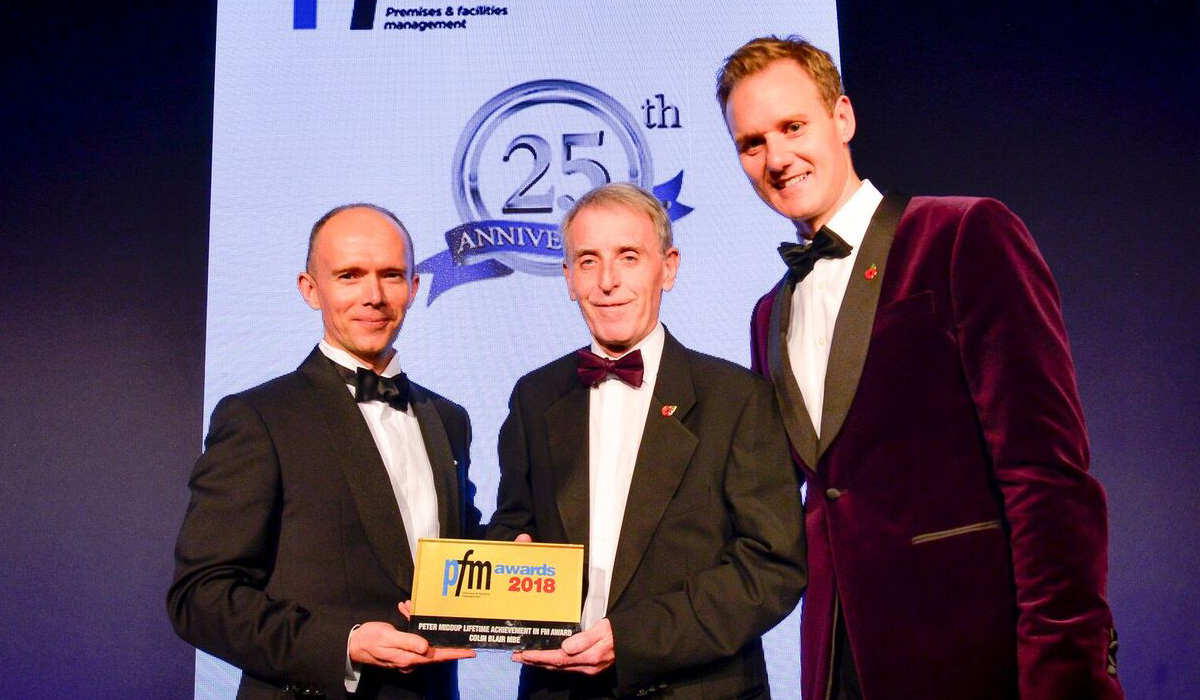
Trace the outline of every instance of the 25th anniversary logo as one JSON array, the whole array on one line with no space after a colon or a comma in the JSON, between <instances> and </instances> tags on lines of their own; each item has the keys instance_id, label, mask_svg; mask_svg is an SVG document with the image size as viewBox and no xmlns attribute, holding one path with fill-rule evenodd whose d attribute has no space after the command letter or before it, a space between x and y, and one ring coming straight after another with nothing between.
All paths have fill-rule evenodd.
<instances>
[{"instance_id":1,"label":"25th anniversary logo","mask_svg":"<svg viewBox=\"0 0 1200 700\"><path fill-rule=\"evenodd\" d=\"M485 103L468 121L455 150L452 175L453 197L461 223L444 233L447 249L417 264L417 272L434 275L427 305L448 290L466 283L511 275L514 271L541 276L561 275L562 243L558 222L579 195L611 181L629 181L652 191L664 204L672 221L681 218L693 209L676 201L683 182L683 170L662 184L655 184L652 158L637 121L618 101L592 86L568 80L536 80L508 88Z\"/></svg>"}]
</instances>

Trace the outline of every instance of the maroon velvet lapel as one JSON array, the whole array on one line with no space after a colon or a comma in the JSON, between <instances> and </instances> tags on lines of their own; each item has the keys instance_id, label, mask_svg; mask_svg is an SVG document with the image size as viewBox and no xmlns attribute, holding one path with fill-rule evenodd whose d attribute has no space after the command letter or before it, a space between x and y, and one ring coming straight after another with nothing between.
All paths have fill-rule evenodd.
<instances>
[{"instance_id":1,"label":"maroon velvet lapel","mask_svg":"<svg viewBox=\"0 0 1200 700\"><path fill-rule=\"evenodd\" d=\"M821 431L814 458L818 461L836 437L845 420L857 389L868 350L877 306L885 274L888 255L899 221L909 201L909 197L888 195L883 200L873 215L856 258L835 325L826 374Z\"/></svg>"}]
</instances>

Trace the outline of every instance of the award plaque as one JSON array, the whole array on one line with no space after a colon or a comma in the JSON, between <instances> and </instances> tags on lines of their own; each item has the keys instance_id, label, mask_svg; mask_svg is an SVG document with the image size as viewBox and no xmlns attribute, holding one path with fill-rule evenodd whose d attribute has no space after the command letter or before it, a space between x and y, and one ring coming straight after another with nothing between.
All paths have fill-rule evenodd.
<instances>
[{"instance_id":1,"label":"award plaque","mask_svg":"<svg viewBox=\"0 0 1200 700\"><path fill-rule=\"evenodd\" d=\"M419 540L413 587L411 631L425 638L432 646L465 648L522 649L557 649L564 639L580 630L584 552L583 545L573 545L423 538Z\"/></svg>"}]
</instances>

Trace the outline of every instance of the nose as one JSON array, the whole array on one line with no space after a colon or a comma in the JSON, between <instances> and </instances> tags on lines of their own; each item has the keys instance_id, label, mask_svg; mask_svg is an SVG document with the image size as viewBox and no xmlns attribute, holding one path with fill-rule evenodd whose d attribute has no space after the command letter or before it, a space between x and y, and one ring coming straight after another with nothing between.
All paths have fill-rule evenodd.
<instances>
[{"instance_id":1,"label":"nose","mask_svg":"<svg viewBox=\"0 0 1200 700\"><path fill-rule=\"evenodd\" d=\"M616 261L607 261L602 263L599 276L598 285L603 293L608 294L620 285L620 276Z\"/></svg>"},{"instance_id":2,"label":"nose","mask_svg":"<svg viewBox=\"0 0 1200 700\"><path fill-rule=\"evenodd\" d=\"M786 148L781 135L777 134L768 134L765 139L764 144L765 162L767 167L771 172L775 173L784 171L787 167L791 160L790 155Z\"/></svg>"},{"instance_id":3,"label":"nose","mask_svg":"<svg viewBox=\"0 0 1200 700\"><path fill-rule=\"evenodd\" d=\"M360 291L362 304L369 306L377 306L382 304L384 298L382 281L378 275L365 275L362 280L362 285Z\"/></svg>"}]
</instances>

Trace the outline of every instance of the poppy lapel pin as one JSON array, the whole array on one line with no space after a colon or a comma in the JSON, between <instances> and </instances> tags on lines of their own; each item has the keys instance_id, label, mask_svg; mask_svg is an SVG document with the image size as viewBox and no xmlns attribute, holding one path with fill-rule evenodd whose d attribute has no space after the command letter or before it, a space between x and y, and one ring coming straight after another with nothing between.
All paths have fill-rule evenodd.
<instances>
[{"instance_id":1,"label":"poppy lapel pin","mask_svg":"<svg viewBox=\"0 0 1200 700\"><path fill-rule=\"evenodd\" d=\"M675 413L677 409L677 405L664 405L661 410L662 416L666 417L670 417Z\"/></svg>"},{"instance_id":2,"label":"poppy lapel pin","mask_svg":"<svg viewBox=\"0 0 1200 700\"><path fill-rule=\"evenodd\" d=\"M872 280L876 278L878 274L878 269L876 264L871 264L869 268L864 272L864 276L868 281Z\"/></svg>"}]
</instances>

